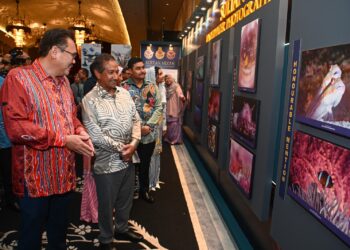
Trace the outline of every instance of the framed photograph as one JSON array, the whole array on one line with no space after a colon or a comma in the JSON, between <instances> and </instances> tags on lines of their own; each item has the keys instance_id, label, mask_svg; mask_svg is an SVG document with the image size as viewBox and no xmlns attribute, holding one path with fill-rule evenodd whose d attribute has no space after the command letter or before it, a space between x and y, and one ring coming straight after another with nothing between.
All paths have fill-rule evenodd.
<instances>
[{"instance_id":1,"label":"framed photograph","mask_svg":"<svg viewBox=\"0 0 350 250\"><path fill-rule=\"evenodd\" d=\"M219 90L219 89L214 88L210 88L209 92L208 111L208 118L211 122L212 121L219 123L220 119L220 110L221 94Z\"/></svg>"},{"instance_id":2,"label":"framed photograph","mask_svg":"<svg viewBox=\"0 0 350 250\"><path fill-rule=\"evenodd\" d=\"M90 66L98 55L100 55L102 50L102 45L100 44L82 44L81 51L82 52L81 57L81 67L87 69L89 72L89 76L91 76L90 67Z\"/></svg>"},{"instance_id":3,"label":"framed photograph","mask_svg":"<svg viewBox=\"0 0 350 250\"><path fill-rule=\"evenodd\" d=\"M213 86L219 86L220 67L221 51L221 39L212 43L211 47L210 64L210 77L209 84Z\"/></svg>"},{"instance_id":4,"label":"framed photograph","mask_svg":"<svg viewBox=\"0 0 350 250\"><path fill-rule=\"evenodd\" d=\"M252 198L251 197L252 189L252 182L254 162L255 157L253 153L252 153L236 141L230 138L230 154L229 173L231 177L232 177L234 181L243 192L248 199Z\"/></svg>"},{"instance_id":5,"label":"framed photograph","mask_svg":"<svg viewBox=\"0 0 350 250\"><path fill-rule=\"evenodd\" d=\"M208 140L207 140L209 152L216 158L217 158L218 152L218 145L219 129L217 125L210 123L208 125Z\"/></svg>"},{"instance_id":6,"label":"framed photograph","mask_svg":"<svg viewBox=\"0 0 350 250\"><path fill-rule=\"evenodd\" d=\"M348 137L350 137L350 89L345 86L350 86L350 44L336 46L304 51L302 53L298 93L296 116L297 121L331 132Z\"/></svg>"},{"instance_id":7,"label":"framed photograph","mask_svg":"<svg viewBox=\"0 0 350 250\"><path fill-rule=\"evenodd\" d=\"M349 209L350 201L350 177L349 173L350 163L350 150L297 130L294 134L289 174L288 193L294 199L318 220L327 227L350 246L350 229L349 225L350 217Z\"/></svg>"},{"instance_id":8,"label":"framed photograph","mask_svg":"<svg viewBox=\"0 0 350 250\"><path fill-rule=\"evenodd\" d=\"M260 28L260 19L255 19L255 20L243 26L241 32L240 55L239 63L238 84L238 89L242 91L251 92L256 92L256 82L258 55L259 44Z\"/></svg>"},{"instance_id":9,"label":"framed photograph","mask_svg":"<svg viewBox=\"0 0 350 250\"><path fill-rule=\"evenodd\" d=\"M231 131L231 136L234 135L241 141L247 144L251 147L255 148L256 144L257 132L257 126L259 111L259 102L258 100L241 96L235 96L234 98L232 111L231 118L232 116L231 124L230 133Z\"/></svg>"},{"instance_id":10,"label":"framed photograph","mask_svg":"<svg viewBox=\"0 0 350 250\"><path fill-rule=\"evenodd\" d=\"M199 107L195 105L194 110L194 114L193 118L194 124L197 129L197 132L201 133L202 121L202 109Z\"/></svg>"},{"instance_id":11,"label":"framed photograph","mask_svg":"<svg viewBox=\"0 0 350 250\"><path fill-rule=\"evenodd\" d=\"M204 80L205 74L205 56L199 56L198 58L197 56L196 65L196 79L199 80Z\"/></svg>"},{"instance_id":12,"label":"framed photograph","mask_svg":"<svg viewBox=\"0 0 350 250\"><path fill-rule=\"evenodd\" d=\"M201 80L196 80L195 89L195 95L194 99L195 101L195 105L199 107L202 107L203 103L204 86L204 82Z\"/></svg>"},{"instance_id":13,"label":"framed photograph","mask_svg":"<svg viewBox=\"0 0 350 250\"><path fill-rule=\"evenodd\" d=\"M186 74L186 94L187 106L187 110L191 110L192 104L192 93L193 77L193 71L187 71Z\"/></svg>"}]
</instances>

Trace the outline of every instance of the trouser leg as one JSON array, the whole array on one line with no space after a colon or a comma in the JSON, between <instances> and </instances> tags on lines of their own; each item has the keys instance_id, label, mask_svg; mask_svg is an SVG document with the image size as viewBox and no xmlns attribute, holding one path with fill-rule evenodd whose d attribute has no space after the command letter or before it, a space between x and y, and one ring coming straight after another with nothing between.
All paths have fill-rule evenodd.
<instances>
[{"instance_id":1,"label":"trouser leg","mask_svg":"<svg viewBox=\"0 0 350 250\"><path fill-rule=\"evenodd\" d=\"M132 205L133 198L134 184L135 167L130 162L130 166L124 171L124 175L120 187L115 205L115 228L117 233L122 233L128 231L128 222Z\"/></svg>"},{"instance_id":2,"label":"trouser leg","mask_svg":"<svg viewBox=\"0 0 350 250\"><path fill-rule=\"evenodd\" d=\"M20 207L21 220L20 225L19 235L18 250L37 250L41 249L41 243L42 233L43 227L47 218L49 206L49 197L36 198L32 198L28 196L27 192L25 192L25 196L19 199Z\"/></svg>"},{"instance_id":3,"label":"trouser leg","mask_svg":"<svg viewBox=\"0 0 350 250\"><path fill-rule=\"evenodd\" d=\"M123 182L123 178L127 169L124 169L114 173L106 174L94 175L96 187L98 203L98 223L100 231L99 240L102 243L106 244L112 242L113 238L113 211L121 186Z\"/></svg>"},{"instance_id":4,"label":"trouser leg","mask_svg":"<svg viewBox=\"0 0 350 250\"><path fill-rule=\"evenodd\" d=\"M140 191L143 192L148 192L149 188L149 168L152 155L154 150L155 145L155 141L151 143L145 144L140 143L137 149L138 154L140 158L139 168L140 186Z\"/></svg>"},{"instance_id":5,"label":"trouser leg","mask_svg":"<svg viewBox=\"0 0 350 250\"><path fill-rule=\"evenodd\" d=\"M66 239L67 231L69 220L69 206L72 200L73 192L67 192L69 193L54 195L50 197L49 206L49 212L47 226L48 250L66 250Z\"/></svg>"}]
</instances>

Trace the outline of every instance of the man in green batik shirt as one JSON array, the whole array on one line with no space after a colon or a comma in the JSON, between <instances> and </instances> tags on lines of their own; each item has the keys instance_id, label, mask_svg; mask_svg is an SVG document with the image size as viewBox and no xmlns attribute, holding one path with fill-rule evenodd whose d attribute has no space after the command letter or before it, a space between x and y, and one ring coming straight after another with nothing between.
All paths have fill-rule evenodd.
<instances>
[{"instance_id":1,"label":"man in green batik shirt","mask_svg":"<svg viewBox=\"0 0 350 250\"><path fill-rule=\"evenodd\" d=\"M139 168L140 188L140 193L142 198L149 203L154 203L154 198L149 193L149 168L151 159L155 145L155 127L158 123L162 115L162 106L160 94L156 83L145 81L146 73L144 63L141 58L134 57L129 60L128 67L130 74L130 78L124 83L124 88L128 90L134 102L141 119L141 140L137 149L138 154L141 162L135 165Z\"/></svg>"}]
</instances>

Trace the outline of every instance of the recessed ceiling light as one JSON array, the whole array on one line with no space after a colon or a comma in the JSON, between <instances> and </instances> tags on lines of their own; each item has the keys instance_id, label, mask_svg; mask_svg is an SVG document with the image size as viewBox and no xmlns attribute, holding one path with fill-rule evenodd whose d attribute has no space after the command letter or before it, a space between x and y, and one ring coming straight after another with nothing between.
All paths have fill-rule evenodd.
<instances>
[{"instance_id":1,"label":"recessed ceiling light","mask_svg":"<svg viewBox=\"0 0 350 250\"><path fill-rule=\"evenodd\" d=\"M201 17L199 16L195 16L196 19L199 19Z\"/></svg>"},{"instance_id":2,"label":"recessed ceiling light","mask_svg":"<svg viewBox=\"0 0 350 250\"><path fill-rule=\"evenodd\" d=\"M207 3L211 3L213 1L211 0L207 0Z\"/></svg>"},{"instance_id":3,"label":"recessed ceiling light","mask_svg":"<svg viewBox=\"0 0 350 250\"><path fill-rule=\"evenodd\" d=\"M191 21L192 24L196 23L194 22L196 21Z\"/></svg>"},{"instance_id":4,"label":"recessed ceiling light","mask_svg":"<svg viewBox=\"0 0 350 250\"><path fill-rule=\"evenodd\" d=\"M165 6L169 6L169 3L165 3Z\"/></svg>"},{"instance_id":5,"label":"recessed ceiling light","mask_svg":"<svg viewBox=\"0 0 350 250\"><path fill-rule=\"evenodd\" d=\"M201 10L204 11L207 9L205 7L201 7Z\"/></svg>"}]
</instances>

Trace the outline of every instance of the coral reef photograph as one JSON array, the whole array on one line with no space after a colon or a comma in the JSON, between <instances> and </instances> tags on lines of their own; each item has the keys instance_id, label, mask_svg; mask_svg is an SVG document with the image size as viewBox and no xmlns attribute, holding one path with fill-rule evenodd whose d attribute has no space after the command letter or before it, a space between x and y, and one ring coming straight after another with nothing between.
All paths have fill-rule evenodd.
<instances>
[{"instance_id":1,"label":"coral reef photograph","mask_svg":"<svg viewBox=\"0 0 350 250\"><path fill-rule=\"evenodd\" d=\"M350 169L350 151L345 148L307 134L297 131L294 135L289 177L288 192L291 196L320 220L325 225L337 234L337 235L348 243L350 242L350 177L349 173Z\"/></svg>"},{"instance_id":2,"label":"coral reef photograph","mask_svg":"<svg viewBox=\"0 0 350 250\"><path fill-rule=\"evenodd\" d=\"M249 198L251 197L252 183L252 176L254 161L254 155L249 151L234 140L231 139L230 157L229 170L230 175L232 176L234 180L247 197Z\"/></svg>"},{"instance_id":3,"label":"coral reef photograph","mask_svg":"<svg viewBox=\"0 0 350 250\"><path fill-rule=\"evenodd\" d=\"M237 134L238 138L242 141L255 148L256 141L257 127L258 113L259 105L259 101L254 99L241 96L235 96L233 103L233 113L232 117L233 117L231 125L231 134Z\"/></svg>"}]
</instances>

